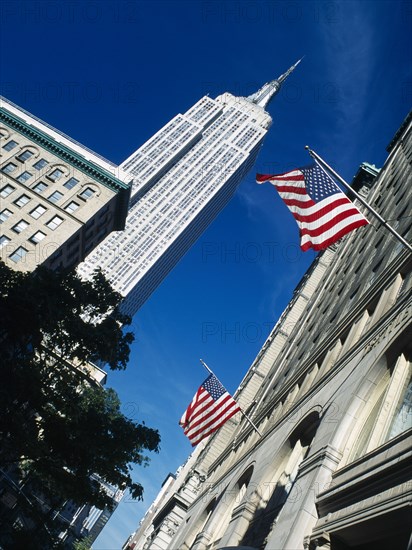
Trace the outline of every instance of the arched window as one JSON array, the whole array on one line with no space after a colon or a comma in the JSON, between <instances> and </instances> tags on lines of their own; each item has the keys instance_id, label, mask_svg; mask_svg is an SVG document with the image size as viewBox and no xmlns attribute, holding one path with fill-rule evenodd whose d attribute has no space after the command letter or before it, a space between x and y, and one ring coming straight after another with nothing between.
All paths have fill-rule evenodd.
<instances>
[{"instance_id":1,"label":"arched window","mask_svg":"<svg viewBox=\"0 0 412 550\"><path fill-rule=\"evenodd\" d=\"M282 457L280 464L276 468L276 475L263 484L265 488L256 509L252 520L240 543L241 546L251 546L255 548L263 548L276 521L298 478L300 465L308 454L319 423L319 416L317 412L313 412L300 423L283 446L278 456Z\"/></svg>"},{"instance_id":2,"label":"arched window","mask_svg":"<svg viewBox=\"0 0 412 550\"><path fill-rule=\"evenodd\" d=\"M389 440L395 437L401 433L411 428L412 428L412 380L410 375L409 380L407 384L405 384L405 390L402 391L403 399L401 398L398 403L395 414L393 417L391 426L387 439Z\"/></svg>"},{"instance_id":3,"label":"arched window","mask_svg":"<svg viewBox=\"0 0 412 550\"><path fill-rule=\"evenodd\" d=\"M361 427L348 458L348 462L353 461L404 432L412 428L412 375L411 370L412 344L409 340L407 329L390 347L378 362L378 367L382 370L381 375L372 394L365 406Z\"/></svg>"},{"instance_id":4,"label":"arched window","mask_svg":"<svg viewBox=\"0 0 412 550\"><path fill-rule=\"evenodd\" d=\"M213 512L216 507L218 499L215 496L209 503L198 518L189 533L184 543L183 542L182 550L187 550L191 548L195 542L198 536L203 532L204 528Z\"/></svg>"},{"instance_id":5,"label":"arched window","mask_svg":"<svg viewBox=\"0 0 412 550\"><path fill-rule=\"evenodd\" d=\"M244 498L252 476L254 468L253 465L248 467L240 477L234 486L226 491L222 500L220 507L216 510L217 514L217 517L211 518L210 527L206 528L213 534L212 537L210 547L211 550L217 548L218 544L225 532L231 520L234 510L240 505Z\"/></svg>"}]
</instances>

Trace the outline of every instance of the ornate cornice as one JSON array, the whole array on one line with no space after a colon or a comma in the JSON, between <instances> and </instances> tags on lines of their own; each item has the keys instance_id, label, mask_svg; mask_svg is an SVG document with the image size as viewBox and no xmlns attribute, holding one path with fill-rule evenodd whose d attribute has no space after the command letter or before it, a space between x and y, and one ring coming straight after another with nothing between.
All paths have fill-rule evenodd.
<instances>
[{"instance_id":1,"label":"ornate cornice","mask_svg":"<svg viewBox=\"0 0 412 550\"><path fill-rule=\"evenodd\" d=\"M15 130L58 157L63 161L70 164L112 190L117 192L129 189L129 185L119 179L95 164L87 160L80 155L63 144L59 143L42 131L28 124L24 121L0 106L0 121Z\"/></svg>"}]
</instances>

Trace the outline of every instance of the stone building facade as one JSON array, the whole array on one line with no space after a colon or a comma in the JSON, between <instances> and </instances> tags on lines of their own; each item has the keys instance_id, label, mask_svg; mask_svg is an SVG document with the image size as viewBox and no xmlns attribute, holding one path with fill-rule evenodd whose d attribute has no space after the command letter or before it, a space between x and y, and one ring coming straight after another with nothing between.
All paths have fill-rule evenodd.
<instances>
[{"instance_id":1,"label":"stone building facade","mask_svg":"<svg viewBox=\"0 0 412 550\"><path fill-rule=\"evenodd\" d=\"M41 263L53 269L75 266L103 240L110 232L124 228L131 189L126 176L121 169L35 117L4 98L0 98L0 258L13 269L21 271L32 271Z\"/></svg>"},{"instance_id":2,"label":"stone building facade","mask_svg":"<svg viewBox=\"0 0 412 550\"><path fill-rule=\"evenodd\" d=\"M297 288L289 305L277 323L235 394L236 399L258 427L260 436L239 413L206 441L199 445L168 490L168 497L151 513L150 520L124 545L124 549L221 550L234 547L255 550L334 550L387 548L405 550L410 542L412 491L411 473L412 397L411 371L412 353L412 256L387 230L371 219L371 224L348 235L338 244L319 255ZM357 173L354 184L380 214L410 243L412 235L411 198L412 172L412 116L408 116L388 147L388 157L380 172L365 163Z\"/></svg>"}]
</instances>

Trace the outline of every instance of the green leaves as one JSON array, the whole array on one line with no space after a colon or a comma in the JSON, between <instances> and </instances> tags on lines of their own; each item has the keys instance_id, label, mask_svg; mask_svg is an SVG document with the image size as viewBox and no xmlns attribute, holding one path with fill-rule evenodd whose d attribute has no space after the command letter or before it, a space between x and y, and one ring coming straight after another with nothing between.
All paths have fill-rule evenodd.
<instances>
[{"instance_id":1,"label":"green leaves","mask_svg":"<svg viewBox=\"0 0 412 550\"><path fill-rule=\"evenodd\" d=\"M97 271L91 281L83 281L74 273L56 273L41 267L31 274L14 272L0 262L0 340L2 349L0 399L0 468L11 468L17 481L24 479L32 492L41 491L48 502L61 502L73 499L77 504L89 503L100 507L111 506L111 500L91 475L95 474L110 484L129 489L134 498L142 498L143 487L131 478L131 464L144 465L148 462L147 451L158 452L160 439L158 432L123 415L119 398L114 390L101 387L90 374L94 369L88 362L103 362L113 369L125 369L134 336L123 329L131 320L119 313L120 296L112 288L101 272Z\"/></svg>"},{"instance_id":2,"label":"green leaves","mask_svg":"<svg viewBox=\"0 0 412 550\"><path fill-rule=\"evenodd\" d=\"M42 343L51 349L59 351L63 358L70 361L75 360L82 362L100 360L107 363L112 369L125 369L129 355L129 346L134 340L132 333L124 333L121 327L130 323L130 319L119 312L121 296L113 290L100 271L96 271L91 281L82 281L74 272L64 273L56 273L41 267L32 274L14 273L3 264L0 264L0 281L4 281L1 290L1 308L3 313L0 323L0 332L6 330L9 342L20 346L22 353L26 353L28 344L36 348ZM6 278L9 270L11 278Z\"/></svg>"}]
</instances>

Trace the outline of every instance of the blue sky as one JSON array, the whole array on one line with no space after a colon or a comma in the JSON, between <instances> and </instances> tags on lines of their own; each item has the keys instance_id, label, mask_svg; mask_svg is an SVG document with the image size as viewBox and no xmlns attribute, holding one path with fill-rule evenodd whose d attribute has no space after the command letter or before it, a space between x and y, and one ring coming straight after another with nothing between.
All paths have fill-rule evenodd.
<instances>
[{"instance_id":1,"label":"blue sky","mask_svg":"<svg viewBox=\"0 0 412 550\"><path fill-rule=\"evenodd\" d=\"M1 46L1 94L111 160L119 163L176 114L186 110L206 93L214 97L225 91L245 96L280 74L304 54L304 60L268 108L274 120L254 169L243 182L233 200L132 320L136 338L127 372L109 374L108 384L120 393L125 413L158 429L162 437L161 451L147 469L135 468L134 473L145 487L145 503L124 500L94 545L95 550L118 550L132 531L158 491L164 478L184 461L192 448L176 423L206 374L198 359L203 358L231 392L235 390L315 255L298 251L298 232L293 220L270 185L256 186L254 172L275 173L309 163L304 145L309 144L344 177L350 180L363 160L381 166L386 156L385 147L410 109L412 97L411 42L412 4L408 1L314 1L250 0L158 1L35 1L4 0L0 5L2 21Z\"/></svg>"}]
</instances>

